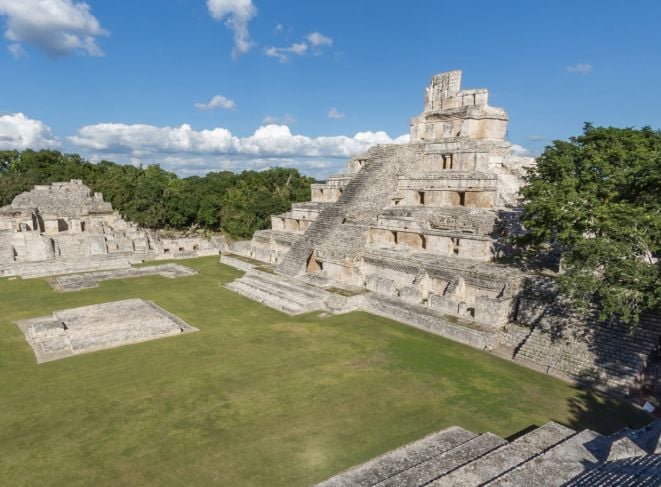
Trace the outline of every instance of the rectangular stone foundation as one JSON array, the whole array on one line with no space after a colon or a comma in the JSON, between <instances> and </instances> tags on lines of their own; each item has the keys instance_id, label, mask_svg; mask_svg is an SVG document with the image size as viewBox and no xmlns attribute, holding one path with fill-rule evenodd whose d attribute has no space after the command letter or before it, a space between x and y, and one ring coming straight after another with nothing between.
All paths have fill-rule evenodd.
<instances>
[{"instance_id":1,"label":"rectangular stone foundation","mask_svg":"<svg viewBox=\"0 0 661 487\"><path fill-rule=\"evenodd\" d=\"M56 311L50 316L18 321L16 323L24 334L35 354L38 363L46 362L81 354L165 337L198 330L152 302L138 299L125 300L65 310Z\"/></svg>"}]
</instances>

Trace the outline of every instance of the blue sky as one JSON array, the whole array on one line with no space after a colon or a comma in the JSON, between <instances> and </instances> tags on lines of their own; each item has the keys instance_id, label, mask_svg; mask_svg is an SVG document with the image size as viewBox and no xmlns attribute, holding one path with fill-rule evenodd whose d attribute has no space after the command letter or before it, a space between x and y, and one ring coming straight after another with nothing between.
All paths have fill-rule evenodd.
<instances>
[{"instance_id":1,"label":"blue sky","mask_svg":"<svg viewBox=\"0 0 661 487\"><path fill-rule=\"evenodd\" d=\"M182 175L201 174L210 170L256 168L284 165L321 177L341 170L348 155L376 143L394 140L408 132L409 119L421 111L424 89L433 73L462 68L464 88L489 88L491 103L510 112L509 140L538 154L550 140L578 134L585 120L602 125L661 127L661 36L657 27L661 16L661 1L606 2L602 1L498 1L450 2L438 0L399 2L384 0L345 1L241 0L87 0L0 0L0 148L51 147L97 160L103 158L134 164L155 162Z\"/></svg>"}]
</instances>

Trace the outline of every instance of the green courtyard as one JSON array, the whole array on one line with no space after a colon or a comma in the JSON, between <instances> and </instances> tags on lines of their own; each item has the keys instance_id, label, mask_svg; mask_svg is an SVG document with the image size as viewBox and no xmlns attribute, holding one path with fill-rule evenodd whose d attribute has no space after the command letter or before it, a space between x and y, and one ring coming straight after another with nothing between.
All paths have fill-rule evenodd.
<instances>
[{"instance_id":1,"label":"green courtyard","mask_svg":"<svg viewBox=\"0 0 661 487\"><path fill-rule=\"evenodd\" d=\"M627 425L640 426L649 419L627 404L568 384L501 359L387 319L359 312L334 317L316 313L291 318L221 287L242 273L211 257L179 262L198 269L199 275L171 280L157 277L102 282L99 288L75 293L55 293L45 280L0 280L0 476L4 485L309 485L374 456L448 426L458 425L477 432L491 431L506 438L551 420L576 428L591 428L606 434ZM151 300L198 328L199 332L69 358L39 365L14 320L48 315L51 311L135 297Z\"/></svg>"}]
</instances>

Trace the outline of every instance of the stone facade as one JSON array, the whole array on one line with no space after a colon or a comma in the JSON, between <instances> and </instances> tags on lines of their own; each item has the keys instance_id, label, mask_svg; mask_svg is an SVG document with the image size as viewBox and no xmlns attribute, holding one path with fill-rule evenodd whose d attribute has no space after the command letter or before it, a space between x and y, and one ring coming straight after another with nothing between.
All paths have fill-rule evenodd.
<instances>
[{"instance_id":1,"label":"stone facade","mask_svg":"<svg viewBox=\"0 0 661 487\"><path fill-rule=\"evenodd\" d=\"M16 196L10 205L0 208L0 276L18 275L26 277L101 269L126 267L131 263L151 259L179 258L218 254L220 249L218 242L196 238L166 239L123 219L99 193L94 193L78 179L65 183L37 186L32 190Z\"/></svg>"}]
</instances>

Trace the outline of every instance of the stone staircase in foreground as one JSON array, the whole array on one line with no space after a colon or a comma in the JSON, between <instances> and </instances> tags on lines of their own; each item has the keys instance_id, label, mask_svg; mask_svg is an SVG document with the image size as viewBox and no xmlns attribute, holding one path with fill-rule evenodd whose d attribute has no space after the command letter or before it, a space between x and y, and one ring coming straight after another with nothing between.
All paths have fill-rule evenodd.
<instances>
[{"instance_id":1,"label":"stone staircase in foreground","mask_svg":"<svg viewBox=\"0 0 661 487\"><path fill-rule=\"evenodd\" d=\"M638 430L626 429L609 436L603 436L591 430L578 432L553 422L531 431L510 442L490 433L476 434L459 427L451 427L399 448L342 473L321 483L316 487L353 487L484 486L512 487L517 486L563 486L661 485L661 420Z\"/></svg>"},{"instance_id":2,"label":"stone staircase in foreground","mask_svg":"<svg viewBox=\"0 0 661 487\"><path fill-rule=\"evenodd\" d=\"M250 270L242 277L226 285L225 287L242 295L290 315L294 315L324 309L324 303L333 297L333 294L322 289L282 275L275 275L255 270Z\"/></svg>"}]
</instances>

